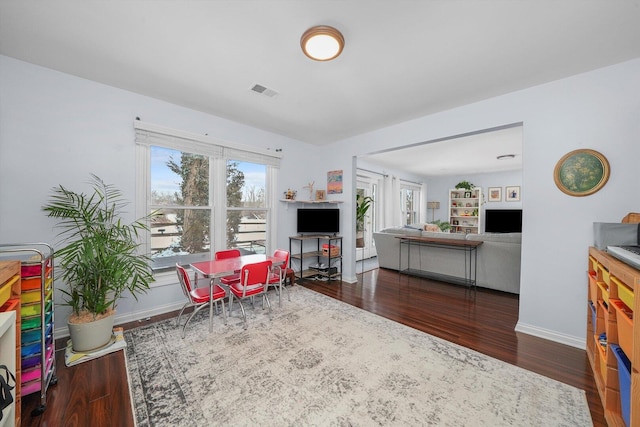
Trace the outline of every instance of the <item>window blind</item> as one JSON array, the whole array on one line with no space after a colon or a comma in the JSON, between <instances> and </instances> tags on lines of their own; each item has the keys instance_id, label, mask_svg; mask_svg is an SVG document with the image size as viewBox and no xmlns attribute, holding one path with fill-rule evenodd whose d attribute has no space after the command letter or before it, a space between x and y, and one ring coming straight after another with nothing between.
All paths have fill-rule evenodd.
<instances>
[{"instance_id":1,"label":"window blind","mask_svg":"<svg viewBox=\"0 0 640 427\"><path fill-rule=\"evenodd\" d=\"M161 146L221 158L257 163L279 168L281 154L258 148L225 142L218 141L210 137L173 129L166 128L136 120L134 124L136 144L144 146Z\"/></svg>"}]
</instances>

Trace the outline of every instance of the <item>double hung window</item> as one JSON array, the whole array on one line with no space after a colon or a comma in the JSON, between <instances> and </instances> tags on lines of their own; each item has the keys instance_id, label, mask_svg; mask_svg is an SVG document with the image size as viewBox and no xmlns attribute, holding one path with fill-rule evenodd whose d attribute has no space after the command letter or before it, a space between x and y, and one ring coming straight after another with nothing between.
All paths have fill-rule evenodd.
<instances>
[{"instance_id":1,"label":"double hung window","mask_svg":"<svg viewBox=\"0 0 640 427\"><path fill-rule=\"evenodd\" d=\"M228 248L238 248L245 253L266 253L275 234L275 224L271 210L279 163L279 158L262 153L257 149L219 144L209 138L178 131L173 131L136 121L136 136L140 182L137 187L138 214L154 212L149 233L143 237L143 247L151 256L151 266L155 273L173 271L176 263L184 265L193 262L212 259L215 251Z\"/></svg>"},{"instance_id":2,"label":"double hung window","mask_svg":"<svg viewBox=\"0 0 640 427\"><path fill-rule=\"evenodd\" d=\"M400 198L401 216L403 220L403 225L408 225L418 223L420 216L420 188L421 187L402 182L400 184Z\"/></svg>"}]
</instances>

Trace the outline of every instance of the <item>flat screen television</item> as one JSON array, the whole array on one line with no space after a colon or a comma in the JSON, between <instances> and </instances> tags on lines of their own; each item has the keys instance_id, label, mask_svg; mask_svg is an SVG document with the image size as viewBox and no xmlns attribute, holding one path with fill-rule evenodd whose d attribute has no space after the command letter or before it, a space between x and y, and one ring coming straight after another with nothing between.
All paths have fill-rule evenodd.
<instances>
[{"instance_id":1,"label":"flat screen television","mask_svg":"<svg viewBox=\"0 0 640 427\"><path fill-rule=\"evenodd\" d=\"M312 208L307 209L297 209L297 234L317 234L330 235L339 233L339 209L335 208L322 209Z\"/></svg>"},{"instance_id":2,"label":"flat screen television","mask_svg":"<svg viewBox=\"0 0 640 427\"><path fill-rule=\"evenodd\" d=\"M485 232L490 233L499 233L522 232L522 209L485 209Z\"/></svg>"}]
</instances>

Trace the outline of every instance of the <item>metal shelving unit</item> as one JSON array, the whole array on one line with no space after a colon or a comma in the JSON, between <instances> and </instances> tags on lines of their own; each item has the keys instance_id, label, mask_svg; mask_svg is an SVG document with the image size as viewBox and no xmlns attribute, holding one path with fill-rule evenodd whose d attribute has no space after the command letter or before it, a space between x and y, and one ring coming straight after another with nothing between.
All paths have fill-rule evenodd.
<instances>
[{"instance_id":1,"label":"metal shelving unit","mask_svg":"<svg viewBox=\"0 0 640 427\"><path fill-rule=\"evenodd\" d=\"M303 280L317 279L330 281L335 280L342 280L342 236L312 235L298 235L289 237L290 266L294 271L297 278ZM310 243L305 246L305 242Z\"/></svg>"}]
</instances>

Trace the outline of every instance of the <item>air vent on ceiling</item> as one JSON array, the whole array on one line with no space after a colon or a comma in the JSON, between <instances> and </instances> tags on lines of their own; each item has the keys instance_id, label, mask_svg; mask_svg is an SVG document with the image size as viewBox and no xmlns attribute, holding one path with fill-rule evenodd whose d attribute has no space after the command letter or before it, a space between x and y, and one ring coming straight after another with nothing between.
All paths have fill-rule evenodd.
<instances>
[{"instance_id":1,"label":"air vent on ceiling","mask_svg":"<svg viewBox=\"0 0 640 427\"><path fill-rule=\"evenodd\" d=\"M271 98L275 97L278 93L275 91L259 84L254 84L251 88L251 90L255 92L266 96Z\"/></svg>"}]
</instances>

